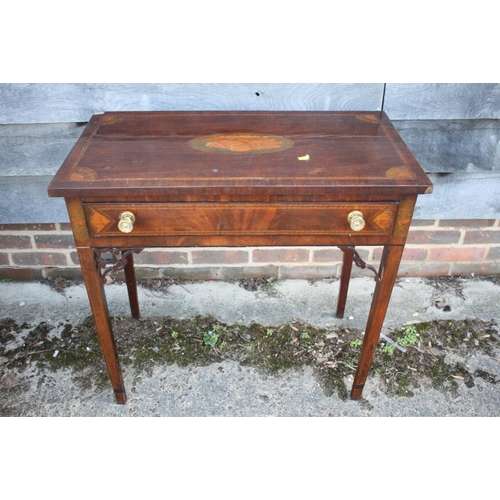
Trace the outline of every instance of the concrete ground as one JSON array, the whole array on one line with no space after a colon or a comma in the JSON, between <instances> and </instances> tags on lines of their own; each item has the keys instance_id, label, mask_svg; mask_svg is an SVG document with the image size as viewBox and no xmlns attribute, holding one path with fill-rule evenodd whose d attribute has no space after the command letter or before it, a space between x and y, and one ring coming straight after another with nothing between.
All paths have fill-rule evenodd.
<instances>
[{"instance_id":1,"label":"concrete ground","mask_svg":"<svg viewBox=\"0 0 500 500\"><path fill-rule=\"evenodd\" d=\"M228 361L203 367L156 366L150 374L137 375L131 366L123 369L128 395L127 405L116 405L111 388L100 390L93 388L86 390L74 382L72 373L67 370L51 372L30 368L18 373L5 369L0 384L0 411L13 416L379 416L498 416L500 412L500 384L491 384L479 379L472 389L461 384L457 395L430 389L418 389L413 397L388 397L374 373L369 376L361 401L343 401L337 395L325 396L310 367L286 371L278 375L264 374L255 368ZM371 276L352 279L344 320L335 319L334 313L338 280L305 281L293 280L278 282L272 295L261 291L247 291L236 283L213 281L174 284L164 292L139 287L139 295L142 317L166 316L189 318L199 315L211 315L226 323L242 322L276 326L298 318L317 327L349 326L364 329L374 283ZM477 318L500 323L500 285L498 281L470 277L453 279L449 282L412 278L399 279L395 287L384 327L383 335L412 321ZM33 324L43 321L56 326L51 334L59 334L61 322L81 322L91 313L83 284L74 284L59 292L43 282L0 282L0 309L2 318L12 318L19 324L26 322ZM129 316L126 288L122 283L106 285L109 309L113 316ZM489 372L500 378L500 363L499 359L476 356L467 361L472 369L486 363Z\"/></svg>"}]
</instances>

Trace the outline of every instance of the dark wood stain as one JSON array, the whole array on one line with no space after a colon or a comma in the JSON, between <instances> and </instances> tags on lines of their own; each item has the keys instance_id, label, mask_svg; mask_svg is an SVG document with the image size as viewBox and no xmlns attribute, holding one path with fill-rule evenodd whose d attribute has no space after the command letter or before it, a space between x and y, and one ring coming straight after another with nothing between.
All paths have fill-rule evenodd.
<instances>
[{"instance_id":1,"label":"dark wood stain","mask_svg":"<svg viewBox=\"0 0 500 500\"><path fill-rule=\"evenodd\" d=\"M193 201L212 201L214 196L237 201L241 190L258 190L260 195L275 197L285 191L289 201L302 201L311 192L310 185L317 196L338 196L340 192L357 192L364 187L403 191L409 194L420 194L430 188L430 182L384 113L286 112L182 112L130 113L107 113L93 117L85 131L86 140L79 141L49 186L49 196L73 196L77 191L80 197L107 198L112 191L114 199L137 194L148 199L175 199L179 189L183 190L182 199ZM205 135L231 133L266 134L287 137L293 141L293 147L273 154L232 155L193 150L188 144L192 139ZM308 162L297 159L309 154ZM399 168L399 175L393 176L394 168Z\"/></svg>"},{"instance_id":2,"label":"dark wood stain","mask_svg":"<svg viewBox=\"0 0 500 500\"><path fill-rule=\"evenodd\" d=\"M140 316L131 249L149 247L212 246L383 245L384 249L359 361L351 393L353 400L360 397L369 371L405 244L417 195L432 192L432 184L385 114L381 112L247 112L137 112L107 113L93 117L49 186L48 195L65 197L97 331L118 403L125 403L126 396L109 319L98 256L103 248L111 248L116 255L127 248L129 256L124 268L133 318ZM344 315L354 252L345 251L337 312L338 317ZM132 212L134 216L132 232L124 233L117 227L122 212ZM350 227L347 216L354 211L363 213L364 226L359 232ZM223 138L211 152L206 136ZM200 137L204 147L191 148Z\"/></svg>"}]
</instances>

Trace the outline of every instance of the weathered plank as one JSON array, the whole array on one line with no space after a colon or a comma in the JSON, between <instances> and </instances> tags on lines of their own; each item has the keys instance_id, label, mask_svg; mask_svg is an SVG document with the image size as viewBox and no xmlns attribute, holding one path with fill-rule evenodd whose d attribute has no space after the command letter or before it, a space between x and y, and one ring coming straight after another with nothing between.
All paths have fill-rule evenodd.
<instances>
[{"instance_id":1,"label":"weathered plank","mask_svg":"<svg viewBox=\"0 0 500 500\"><path fill-rule=\"evenodd\" d=\"M49 198L47 195L47 187L53 176L31 176L29 177L0 177L0 224L31 223L69 222L64 199L60 198Z\"/></svg>"},{"instance_id":2,"label":"weathered plank","mask_svg":"<svg viewBox=\"0 0 500 500\"><path fill-rule=\"evenodd\" d=\"M93 114L106 111L192 110L381 110L383 91L383 84L329 84L325 83L311 84L273 84L259 83L223 84L188 84L0 84L0 124L72 122L87 122Z\"/></svg>"},{"instance_id":3,"label":"weathered plank","mask_svg":"<svg viewBox=\"0 0 500 500\"><path fill-rule=\"evenodd\" d=\"M83 131L84 124L67 123L59 124L0 125L0 176L54 175Z\"/></svg>"},{"instance_id":4,"label":"weathered plank","mask_svg":"<svg viewBox=\"0 0 500 500\"><path fill-rule=\"evenodd\" d=\"M412 151L426 172L477 172L500 171L500 120L418 120L416 121L395 121L394 124L405 142Z\"/></svg>"},{"instance_id":5,"label":"weathered plank","mask_svg":"<svg viewBox=\"0 0 500 500\"><path fill-rule=\"evenodd\" d=\"M435 184L434 192L429 195L419 196L415 213L415 219L482 219L486 218L500 219L500 173L475 174L467 173L456 173L442 176L434 174L429 175ZM68 218L63 198L47 198L46 188L53 176L33 176L31 177L0 177L0 223L35 223L68 222Z\"/></svg>"},{"instance_id":6,"label":"weathered plank","mask_svg":"<svg viewBox=\"0 0 500 500\"><path fill-rule=\"evenodd\" d=\"M449 83L439 83L397 84L387 83L384 102L384 109L392 120L445 119L500 119L500 83L475 84Z\"/></svg>"},{"instance_id":7,"label":"weathered plank","mask_svg":"<svg viewBox=\"0 0 500 500\"><path fill-rule=\"evenodd\" d=\"M432 194L418 197L415 213L415 219L500 219L500 173L454 173L441 175L437 174L430 174L429 176L434 184L434 190Z\"/></svg>"}]
</instances>

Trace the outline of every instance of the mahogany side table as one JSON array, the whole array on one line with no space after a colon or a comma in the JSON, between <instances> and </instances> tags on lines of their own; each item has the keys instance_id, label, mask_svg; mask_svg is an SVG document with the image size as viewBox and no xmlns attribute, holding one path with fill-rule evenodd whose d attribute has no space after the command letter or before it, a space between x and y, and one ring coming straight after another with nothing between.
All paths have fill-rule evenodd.
<instances>
[{"instance_id":1,"label":"mahogany side table","mask_svg":"<svg viewBox=\"0 0 500 500\"><path fill-rule=\"evenodd\" d=\"M379 270L373 268L376 284L351 394L352 400L360 397L372 362L406 240L417 195L432 192L432 184L384 112L191 112L111 112L93 116L79 139L48 187L48 196L65 198L81 267L99 340L105 359L117 403L126 403L126 396L104 291L105 274L124 268L132 316L138 318L139 312L133 255L145 247L276 246L339 246L344 253L336 315L343 316L353 261L361 267L366 267L354 246L381 245L383 249Z\"/></svg>"}]
</instances>

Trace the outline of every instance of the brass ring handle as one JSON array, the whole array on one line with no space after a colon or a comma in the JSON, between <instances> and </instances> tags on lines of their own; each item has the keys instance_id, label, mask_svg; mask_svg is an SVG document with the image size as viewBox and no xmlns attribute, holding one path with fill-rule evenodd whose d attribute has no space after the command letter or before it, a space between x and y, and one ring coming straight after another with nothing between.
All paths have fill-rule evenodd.
<instances>
[{"instance_id":1,"label":"brass ring handle","mask_svg":"<svg viewBox=\"0 0 500 500\"><path fill-rule=\"evenodd\" d=\"M359 211L351 211L348 216L347 219L350 225L350 228L354 231L361 231L365 226L365 222L363 217L363 213Z\"/></svg>"},{"instance_id":2,"label":"brass ring handle","mask_svg":"<svg viewBox=\"0 0 500 500\"><path fill-rule=\"evenodd\" d=\"M133 213L129 211L125 211L120 214L118 224L118 228L121 232L126 233L130 233L133 229L134 224L136 219L134 214Z\"/></svg>"}]
</instances>

